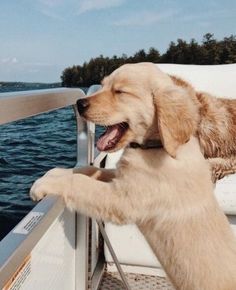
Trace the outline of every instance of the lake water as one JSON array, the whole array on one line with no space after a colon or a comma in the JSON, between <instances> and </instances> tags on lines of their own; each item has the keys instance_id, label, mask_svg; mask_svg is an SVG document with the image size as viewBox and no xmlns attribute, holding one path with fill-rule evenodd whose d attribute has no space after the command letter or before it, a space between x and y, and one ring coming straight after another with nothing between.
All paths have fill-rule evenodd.
<instances>
[{"instance_id":1,"label":"lake water","mask_svg":"<svg viewBox=\"0 0 236 290\"><path fill-rule=\"evenodd\" d=\"M76 160L76 124L72 107L62 109L23 120L0 126L0 240L30 211L35 204L29 199L29 190L34 180L43 174L48 170L54 167L63 167L67 168L75 166Z\"/></svg>"}]
</instances>

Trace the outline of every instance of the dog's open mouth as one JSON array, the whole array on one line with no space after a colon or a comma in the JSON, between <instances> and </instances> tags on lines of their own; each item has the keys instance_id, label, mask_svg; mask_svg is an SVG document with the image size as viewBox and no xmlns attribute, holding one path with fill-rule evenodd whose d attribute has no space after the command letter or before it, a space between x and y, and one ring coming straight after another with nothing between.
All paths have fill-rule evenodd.
<instances>
[{"instance_id":1,"label":"dog's open mouth","mask_svg":"<svg viewBox=\"0 0 236 290\"><path fill-rule=\"evenodd\" d=\"M129 126L128 125L126 122L122 122L122 123L112 125L107 127L106 131L100 136L98 140L96 145L97 145L98 150L103 151L111 150L114 149L121 139L127 130Z\"/></svg>"}]
</instances>

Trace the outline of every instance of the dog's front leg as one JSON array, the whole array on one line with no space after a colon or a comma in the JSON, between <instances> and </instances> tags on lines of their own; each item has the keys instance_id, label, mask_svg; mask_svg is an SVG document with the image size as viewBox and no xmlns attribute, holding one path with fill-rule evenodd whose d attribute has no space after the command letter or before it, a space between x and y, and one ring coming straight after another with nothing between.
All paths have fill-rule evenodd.
<instances>
[{"instance_id":1,"label":"dog's front leg","mask_svg":"<svg viewBox=\"0 0 236 290\"><path fill-rule=\"evenodd\" d=\"M74 168L67 169L65 168L54 168L45 173L44 177L45 176L59 176L70 175L74 173L78 173L92 177L92 178L106 182L110 182L115 176L116 170L114 169L109 169L99 168L92 166L84 166L86 167Z\"/></svg>"},{"instance_id":2,"label":"dog's front leg","mask_svg":"<svg viewBox=\"0 0 236 290\"><path fill-rule=\"evenodd\" d=\"M35 182L32 187L30 193L32 200L41 200L45 195L50 194L59 195L63 197L67 206L70 208L92 217L119 224L124 224L132 221L132 216L127 217L126 213L131 212L126 208L130 205L127 196L116 190L115 182L103 182L81 174L69 174L58 176L47 174Z\"/></svg>"},{"instance_id":3,"label":"dog's front leg","mask_svg":"<svg viewBox=\"0 0 236 290\"><path fill-rule=\"evenodd\" d=\"M228 175L236 173L236 157L233 157L229 158L210 158L208 159L211 167L212 173L212 179L214 183L218 180L219 180Z\"/></svg>"},{"instance_id":4,"label":"dog's front leg","mask_svg":"<svg viewBox=\"0 0 236 290\"><path fill-rule=\"evenodd\" d=\"M75 168L73 169L73 173L77 173L92 177L93 178L102 181L106 182L110 182L115 176L116 169L109 169L99 168L92 166L85 166L87 167Z\"/></svg>"}]
</instances>

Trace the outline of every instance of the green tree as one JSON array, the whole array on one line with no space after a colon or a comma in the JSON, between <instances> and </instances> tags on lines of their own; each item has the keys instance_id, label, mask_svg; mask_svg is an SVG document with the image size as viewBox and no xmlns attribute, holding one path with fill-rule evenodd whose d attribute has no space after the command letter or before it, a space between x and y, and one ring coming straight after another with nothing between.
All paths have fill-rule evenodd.
<instances>
[{"instance_id":1,"label":"green tree","mask_svg":"<svg viewBox=\"0 0 236 290\"><path fill-rule=\"evenodd\" d=\"M146 61L156 63L160 62L160 54L158 50L153 47L151 47L148 52L146 56Z\"/></svg>"},{"instance_id":2,"label":"green tree","mask_svg":"<svg viewBox=\"0 0 236 290\"><path fill-rule=\"evenodd\" d=\"M124 54L119 57L115 55L110 58L101 55L98 57L90 59L89 62L85 62L82 66L78 65L67 68L62 72L61 80L63 86L74 87L91 86L89 85L100 83L103 78L120 66L126 63L147 62L145 61L157 63L160 62L167 63L190 64L221 64L236 63L236 36L232 35L219 41L215 39L213 34L208 33L203 36L203 40L200 44L196 42L196 40L192 39L188 42L179 38L176 43L172 41L166 51L166 52L161 55L157 49L153 47L150 48L147 53L142 49L138 51L131 56Z\"/></svg>"},{"instance_id":3,"label":"green tree","mask_svg":"<svg viewBox=\"0 0 236 290\"><path fill-rule=\"evenodd\" d=\"M134 54L135 55L131 57L130 60L132 63L145 62L147 57L147 55L144 49L142 49L140 50Z\"/></svg>"},{"instance_id":4,"label":"green tree","mask_svg":"<svg viewBox=\"0 0 236 290\"><path fill-rule=\"evenodd\" d=\"M202 49L205 50L204 56L205 54L204 64L219 64L220 62L220 47L217 41L214 37L214 34L208 33L204 35L202 43L203 43Z\"/></svg>"}]
</instances>

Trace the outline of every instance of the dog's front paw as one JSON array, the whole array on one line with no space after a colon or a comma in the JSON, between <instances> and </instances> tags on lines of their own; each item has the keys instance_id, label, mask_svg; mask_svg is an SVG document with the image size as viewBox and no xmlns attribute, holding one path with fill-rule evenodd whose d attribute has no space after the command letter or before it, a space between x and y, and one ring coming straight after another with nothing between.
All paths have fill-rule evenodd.
<instances>
[{"instance_id":1,"label":"dog's front paw","mask_svg":"<svg viewBox=\"0 0 236 290\"><path fill-rule=\"evenodd\" d=\"M30 198L34 201L38 201L42 199L46 195L46 191L41 187L41 179L43 178L40 178L34 182L30 190Z\"/></svg>"},{"instance_id":2,"label":"dog's front paw","mask_svg":"<svg viewBox=\"0 0 236 290\"><path fill-rule=\"evenodd\" d=\"M35 181L31 188L30 192L30 196L32 200L37 201L41 200L44 197L49 194L65 196L71 188L71 184L73 175L71 174L65 174L63 175L59 174L55 174L59 172L53 171L55 172L51 172L51 174L47 173L41 178Z\"/></svg>"}]
</instances>

